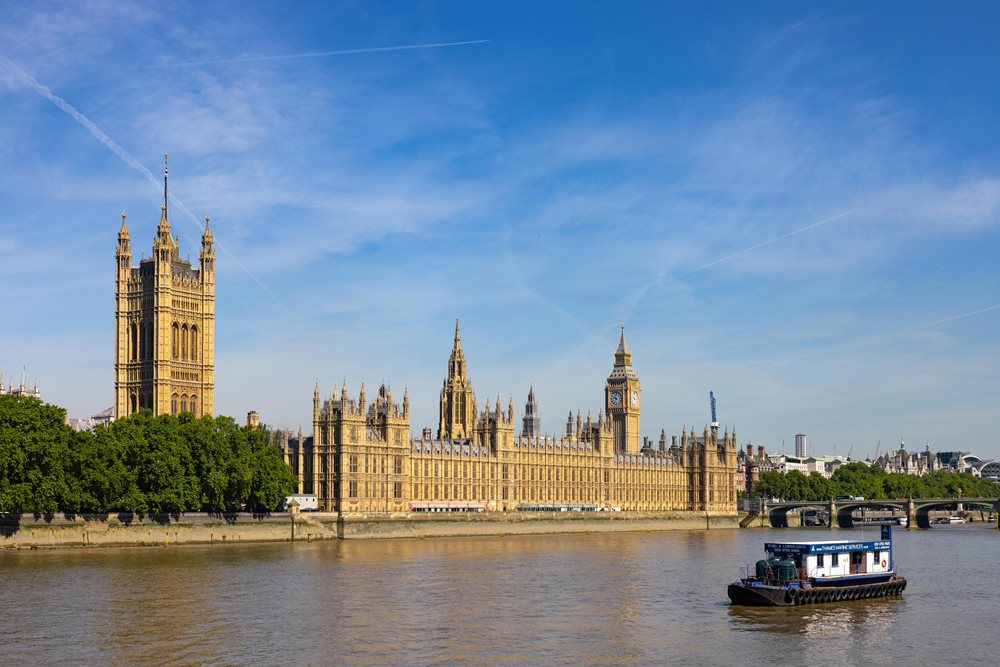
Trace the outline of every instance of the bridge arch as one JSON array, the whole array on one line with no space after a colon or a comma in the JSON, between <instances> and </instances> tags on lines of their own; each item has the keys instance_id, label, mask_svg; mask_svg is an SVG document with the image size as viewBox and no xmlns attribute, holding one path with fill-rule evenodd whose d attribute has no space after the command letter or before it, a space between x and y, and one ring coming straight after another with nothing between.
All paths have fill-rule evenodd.
<instances>
[{"instance_id":1,"label":"bridge arch","mask_svg":"<svg viewBox=\"0 0 1000 667\"><path fill-rule=\"evenodd\" d=\"M863 509L887 509L900 510L905 513L907 512L907 501L899 499L870 499L872 500L852 501L837 501L834 503L836 510L836 518L838 527L843 528L850 528L854 527L853 513L858 510Z\"/></svg>"},{"instance_id":2,"label":"bridge arch","mask_svg":"<svg viewBox=\"0 0 1000 667\"><path fill-rule=\"evenodd\" d=\"M929 513L934 510L950 509L959 505L973 505L981 507L987 507L996 512L1000 512L1000 499L978 498L954 498L950 499L933 499L921 501L914 500L914 512L917 527L926 529L931 527Z\"/></svg>"},{"instance_id":3,"label":"bridge arch","mask_svg":"<svg viewBox=\"0 0 1000 667\"><path fill-rule=\"evenodd\" d=\"M909 527L930 528L929 511L953 507L959 504L980 506L989 508L1000 516L1000 498L962 498L906 499L885 499L830 501L768 501L763 504L762 513L766 511L771 527L788 527L787 513L794 509L815 509L832 513L831 522L836 520L836 526L842 528L850 528L854 526L853 513L860 509L887 509L900 510L907 514Z\"/></svg>"},{"instance_id":4,"label":"bridge arch","mask_svg":"<svg viewBox=\"0 0 1000 667\"><path fill-rule=\"evenodd\" d=\"M781 503L768 504L768 517L771 527L782 528L788 528L788 512L794 509L813 509L825 512L829 510L829 501L790 501Z\"/></svg>"}]
</instances>

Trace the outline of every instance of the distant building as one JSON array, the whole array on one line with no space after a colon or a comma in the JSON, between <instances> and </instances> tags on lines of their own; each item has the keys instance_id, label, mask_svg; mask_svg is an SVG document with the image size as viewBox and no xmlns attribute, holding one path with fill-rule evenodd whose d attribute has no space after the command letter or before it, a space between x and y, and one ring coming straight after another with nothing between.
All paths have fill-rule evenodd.
<instances>
[{"instance_id":1,"label":"distant building","mask_svg":"<svg viewBox=\"0 0 1000 667\"><path fill-rule=\"evenodd\" d=\"M795 457L804 458L808 456L808 437L804 434L796 434L795 439Z\"/></svg>"},{"instance_id":2,"label":"distant building","mask_svg":"<svg viewBox=\"0 0 1000 667\"><path fill-rule=\"evenodd\" d=\"M1000 482L1000 460L989 460L983 462L977 466L978 471L980 476L995 482Z\"/></svg>"},{"instance_id":3,"label":"distant building","mask_svg":"<svg viewBox=\"0 0 1000 667\"><path fill-rule=\"evenodd\" d=\"M914 475L924 475L937 470L945 469L946 466L939 457L934 455L930 450L929 445L927 445L924 452L916 453L908 453L903 442L901 442L898 450L884 454L876 458L874 465L889 473L900 473Z\"/></svg>"},{"instance_id":4,"label":"distant building","mask_svg":"<svg viewBox=\"0 0 1000 667\"><path fill-rule=\"evenodd\" d=\"M23 371L19 386L15 386L13 379L10 380L8 388L4 388L2 375L0 375L0 395L29 396L34 398L41 399L41 395L36 378L33 388L28 387L25 374Z\"/></svg>"},{"instance_id":5,"label":"distant building","mask_svg":"<svg viewBox=\"0 0 1000 667\"><path fill-rule=\"evenodd\" d=\"M962 452L946 451L936 453L935 457L940 464L942 469L954 472L959 472L978 475L985 464L990 462L970 452Z\"/></svg>"},{"instance_id":6,"label":"distant building","mask_svg":"<svg viewBox=\"0 0 1000 667\"><path fill-rule=\"evenodd\" d=\"M528 399L525 408L525 413L523 419L522 437L529 439L538 438L541 434L541 421L535 396L532 385L529 389Z\"/></svg>"},{"instance_id":7,"label":"distant building","mask_svg":"<svg viewBox=\"0 0 1000 667\"><path fill-rule=\"evenodd\" d=\"M775 466L770 457L766 455L765 445L757 445L756 455L753 444L747 444L745 452L742 448L737 451L737 490L749 493L753 491L759 479L760 474L775 470Z\"/></svg>"},{"instance_id":8,"label":"distant building","mask_svg":"<svg viewBox=\"0 0 1000 667\"><path fill-rule=\"evenodd\" d=\"M81 419L67 418L66 423L76 431L91 430L97 426L110 424L114 419L114 410L112 406L100 412L99 412L87 419Z\"/></svg>"},{"instance_id":9,"label":"distant building","mask_svg":"<svg viewBox=\"0 0 1000 667\"><path fill-rule=\"evenodd\" d=\"M767 455L763 445L758 445L755 455L753 445L747 445L746 450L739 450L737 455L738 477L742 486L741 490L748 493L752 491L761 473L775 471L786 474L794 470L806 475L816 472L829 479L843 465L852 461L848 458L839 456L801 457L784 454Z\"/></svg>"}]
</instances>

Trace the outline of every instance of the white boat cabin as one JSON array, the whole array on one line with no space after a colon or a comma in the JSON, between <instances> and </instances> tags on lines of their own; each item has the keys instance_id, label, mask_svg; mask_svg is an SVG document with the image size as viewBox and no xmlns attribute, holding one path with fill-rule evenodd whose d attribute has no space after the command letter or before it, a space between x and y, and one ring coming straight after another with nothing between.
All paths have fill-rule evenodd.
<instances>
[{"instance_id":1,"label":"white boat cabin","mask_svg":"<svg viewBox=\"0 0 1000 667\"><path fill-rule=\"evenodd\" d=\"M771 543L765 543L764 548L769 558L774 556L793 561L801 576L819 578L886 573L892 571L891 540L865 541L845 541Z\"/></svg>"}]
</instances>

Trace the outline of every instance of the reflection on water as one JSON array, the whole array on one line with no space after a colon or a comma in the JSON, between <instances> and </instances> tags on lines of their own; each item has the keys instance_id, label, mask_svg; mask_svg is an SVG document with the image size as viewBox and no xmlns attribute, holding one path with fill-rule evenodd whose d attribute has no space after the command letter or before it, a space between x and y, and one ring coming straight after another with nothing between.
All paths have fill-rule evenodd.
<instances>
[{"instance_id":1,"label":"reflection on water","mask_svg":"<svg viewBox=\"0 0 1000 667\"><path fill-rule=\"evenodd\" d=\"M897 606L903 602L901 598L885 598L879 599L794 607L784 607L774 608L729 606L729 617L737 624L746 624L740 630L772 632L786 634L799 634L820 637L838 635L847 632L876 633L889 631L893 625Z\"/></svg>"},{"instance_id":2,"label":"reflection on water","mask_svg":"<svg viewBox=\"0 0 1000 667\"><path fill-rule=\"evenodd\" d=\"M897 559L910 583L903 598L786 608L741 608L728 605L725 587L770 539L817 539L828 532L747 530L343 542L0 553L7 614L0 616L4 664L511 664L649 665L658 664L846 664L897 661L907 665L967 663L998 651L997 639L969 619L993 617L996 606L990 583L1000 576L997 532L969 526L958 531L896 532Z\"/></svg>"}]
</instances>

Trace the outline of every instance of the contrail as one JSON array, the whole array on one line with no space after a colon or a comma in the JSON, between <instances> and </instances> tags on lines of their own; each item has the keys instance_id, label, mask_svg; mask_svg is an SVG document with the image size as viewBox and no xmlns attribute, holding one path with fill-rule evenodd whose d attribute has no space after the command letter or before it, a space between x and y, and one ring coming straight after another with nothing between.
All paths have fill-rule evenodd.
<instances>
[{"instance_id":1,"label":"contrail","mask_svg":"<svg viewBox=\"0 0 1000 667\"><path fill-rule=\"evenodd\" d=\"M488 43L491 40L473 40L468 41L392 46L354 49L267 56L253 56L225 59L202 61L195 61L157 65L151 67L190 67L225 64L272 61L360 54L396 51L437 48Z\"/></svg>"},{"instance_id":2,"label":"contrail","mask_svg":"<svg viewBox=\"0 0 1000 667\"><path fill-rule=\"evenodd\" d=\"M745 249L690 270L677 276L677 278L682 278L729 260L738 257L765 246L776 242L802 233L845 217L851 215L854 211L847 211L805 226L784 234L767 240Z\"/></svg>"},{"instance_id":3,"label":"contrail","mask_svg":"<svg viewBox=\"0 0 1000 667\"><path fill-rule=\"evenodd\" d=\"M640 301L644 298L648 291L662 282L680 279L732 259L743 255L765 246L829 223L850 215L854 212L852 210L841 213L772 238L762 242L677 275L667 274L661 274L631 294L626 300L632 302L626 309L626 319L631 316Z\"/></svg>"},{"instance_id":4,"label":"contrail","mask_svg":"<svg viewBox=\"0 0 1000 667\"><path fill-rule=\"evenodd\" d=\"M160 184L157 178L147 169L74 107L43 85L13 62L0 54L0 60L30 87L43 97L47 99L82 125L96 138L127 164L139 172L149 181L158 188Z\"/></svg>"},{"instance_id":5,"label":"contrail","mask_svg":"<svg viewBox=\"0 0 1000 667\"><path fill-rule=\"evenodd\" d=\"M161 182L143 165L78 110L38 81L15 63L0 54L0 63L4 64L37 93L51 102L87 129L96 138L123 161L141 174L159 190ZM273 299L284 308L297 320L299 319L275 294L225 247L216 241L217 246L241 269ZM185 204L171 193L170 200L201 230L201 223Z\"/></svg>"},{"instance_id":6,"label":"contrail","mask_svg":"<svg viewBox=\"0 0 1000 667\"><path fill-rule=\"evenodd\" d=\"M767 368L782 365L810 357L833 351L839 348L864 341L871 342L894 337L906 333L910 333L938 325L1000 309L1000 303L979 309L920 324L889 332L874 335L825 348L782 359L762 365L761 368Z\"/></svg>"},{"instance_id":7,"label":"contrail","mask_svg":"<svg viewBox=\"0 0 1000 667\"><path fill-rule=\"evenodd\" d=\"M991 311L1000 308L1000 303L998 303L973 311L937 320L912 327L903 331L913 331L930 327L960 319L973 316Z\"/></svg>"}]
</instances>

